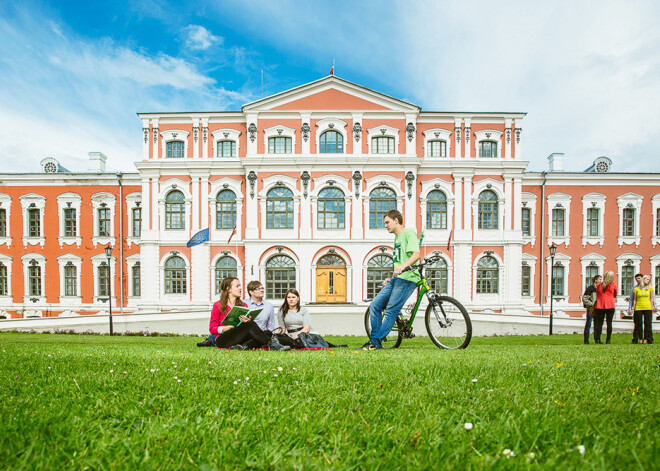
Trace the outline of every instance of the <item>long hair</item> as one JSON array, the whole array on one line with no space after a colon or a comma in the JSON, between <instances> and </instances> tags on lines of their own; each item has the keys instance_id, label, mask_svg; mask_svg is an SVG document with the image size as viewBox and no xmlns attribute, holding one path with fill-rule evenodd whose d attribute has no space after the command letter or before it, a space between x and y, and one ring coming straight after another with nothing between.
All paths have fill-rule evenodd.
<instances>
[{"instance_id":1,"label":"long hair","mask_svg":"<svg viewBox=\"0 0 660 471\"><path fill-rule=\"evenodd\" d=\"M287 290L284 297L284 300L283 304L280 309L281 309L283 315L283 319L285 317L289 310L289 305L287 301L288 294L294 294L298 297L298 301L296 306L296 310L300 310L300 297L299 293L296 289L292 288L288 290Z\"/></svg>"},{"instance_id":2,"label":"long hair","mask_svg":"<svg viewBox=\"0 0 660 471\"><path fill-rule=\"evenodd\" d=\"M603 279L602 287L603 291L606 291L611 283L614 281L614 272L610 270L605 273Z\"/></svg>"},{"instance_id":3,"label":"long hair","mask_svg":"<svg viewBox=\"0 0 660 471\"><path fill-rule=\"evenodd\" d=\"M651 288L652 284L651 281L651 277L648 275L644 275L640 283L639 288L641 290L646 290L650 288ZM649 282L647 283L644 282L645 277L646 278L648 278Z\"/></svg>"},{"instance_id":4,"label":"long hair","mask_svg":"<svg viewBox=\"0 0 660 471\"><path fill-rule=\"evenodd\" d=\"M220 287L220 301L219 299L220 306L220 310L223 315L226 314L227 306L229 299L229 291L234 280L239 280L235 277L227 277L222 280Z\"/></svg>"}]
</instances>

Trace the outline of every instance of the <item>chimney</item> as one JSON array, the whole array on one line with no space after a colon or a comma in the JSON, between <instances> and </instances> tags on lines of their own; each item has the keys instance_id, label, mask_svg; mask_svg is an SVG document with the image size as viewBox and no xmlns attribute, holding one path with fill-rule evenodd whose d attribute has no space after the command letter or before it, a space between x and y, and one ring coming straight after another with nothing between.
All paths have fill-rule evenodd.
<instances>
[{"instance_id":1,"label":"chimney","mask_svg":"<svg viewBox=\"0 0 660 471\"><path fill-rule=\"evenodd\" d=\"M563 165L564 153L551 153L547 158L549 162L549 172L560 172L564 171Z\"/></svg>"},{"instance_id":2,"label":"chimney","mask_svg":"<svg viewBox=\"0 0 660 471\"><path fill-rule=\"evenodd\" d=\"M88 152L89 160L89 165L88 169L90 172L101 173L105 173L105 165L107 158L103 153L99 152Z\"/></svg>"}]
</instances>

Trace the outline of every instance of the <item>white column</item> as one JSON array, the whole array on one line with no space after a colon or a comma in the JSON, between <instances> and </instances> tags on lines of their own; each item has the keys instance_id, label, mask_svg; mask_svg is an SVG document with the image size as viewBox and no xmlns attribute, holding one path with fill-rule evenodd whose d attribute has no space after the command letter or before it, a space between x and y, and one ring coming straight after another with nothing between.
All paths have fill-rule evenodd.
<instances>
[{"instance_id":1,"label":"white column","mask_svg":"<svg viewBox=\"0 0 660 471\"><path fill-rule=\"evenodd\" d=\"M159 205L158 201L159 195L159 182L155 179L151 179L151 209L152 207L151 216L151 220L152 230L157 233L160 229L159 224Z\"/></svg>"},{"instance_id":2,"label":"white column","mask_svg":"<svg viewBox=\"0 0 660 471\"><path fill-rule=\"evenodd\" d=\"M406 129L404 134L406 141L406 156L416 156L416 145L417 127L416 114L406 114ZM415 130L411 135L412 139L410 139L407 131L407 127L410 123L414 126Z\"/></svg>"},{"instance_id":3,"label":"white column","mask_svg":"<svg viewBox=\"0 0 660 471\"><path fill-rule=\"evenodd\" d=\"M455 127L453 136L454 142L455 154L457 159L462 158L462 154L461 137L462 139L461 127L462 119L458 118L455 118Z\"/></svg>"},{"instance_id":4,"label":"white column","mask_svg":"<svg viewBox=\"0 0 660 471\"><path fill-rule=\"evenodd\" d=\"M363 132L359 133L359 138L356 133L353 132L353 129L347 129L347 131L352 137L353 141L353 145L352 154L354 155L358 155L362 154L362 146L361 148L363 138L366 134L363 129ZM353 125L354 127L357 122L361 127L363 115L360 113L352 113Z\"/></svg>"},{"instance_id":5,"label":"white column","mask_svg":"<svg viewBox=\"0 0 660 471\"><path fill-rule=\"evenodd\" d=\"M195 118L193 120L193 147L193 158L199 158L199 152L201 132L199 119ZM197 132L195 132L195 128L197 128Z\"/></svg>"},{"instance_id":6,"label":"white column","mask_svg":"<svg viewBox=\"0 0 660 471\"><path fill-rule=\"evenodd\" d=\"M300 183L302 192L301 197L299 200L300 220L300 228L299 233L301 239L311 239L311 195L310 197L312 181L311 178L308 183L307 196L304 196L304 184Z\"/></svg>"},{"instance_id":7,"label":"white column","mask_svg":"<svg viewBox=\"0 0 660 471\"><path fill-rule=\"evenodd\" d=\"M522 177L513 178L513 203L512 201L513 219L514 223L513 228L514 231L521 231L522 215L521 211L522 199Z\"/></svg>"},{"instance_id":8,"label":"white column","mask_svg":"<svg viewBox=\"0 0 660 471\"><path fill-rule=\"evenodd\" d=\"M504 221L503 226L506 238L506 232L512 229L513 216L512 213L513 187L513 179L510 177L505 177L504 192L505 201L504 212Z\"/></svg>"},{"instance_id":9,"label":"white column","mask_svg":"<svg viewBox=\"0 0 660 471\"><path fill-rule=\"evenodd\" d=\"M512 119L505 119L505 123L504 146L504 159L508 159L512 157L511 150L511 142L514 137L511 130L512 124Z\"/></svg>"},{"instance_id":10,"label":"white column","mask_svg":"<svg viewBox=\"0 0 660 471\"><path fill-rule=\"evenodd\" d=\"M302 155L310 155L310 144L314 134L315 134L316 130L311 128L311 122L310 124L311 116L308 112L304 114L301 114L301 129L303 124L307 123L310 128L307 139L306 140L303 136L302 128L300 131L301 140L302 148Z\"/></svg>"},{"instance_id":11,"label":"white column","mask_svg":"<svg viewBox=\"0 0 660 471\"><path fill-rule=\"evenodd\" d=\"M148 311L156 309L160 298L159 281L159 270L158 245L150 242L142 242L140 248L141 278L141 296L139 305L139 309Z\"/></svg>"},{"instance_id":12,"label":"white column","mask_svg":"<svg viewBox=\"0 0 660 471\"><path fill-rule=\"evenodd\" d=\"M355 199L356 189L357 188L353 188L353 192L352 196L354 199L354 203L352 206L352 217L353 225L351 235L351 239L362 239L364 235L363 230L364 203L362 194L363 182L361 179L357 186L360 189L359 194L359 198ZM352 180L353 184L355 184L355 180Z\"/></svg>"},{"instance_id":13,"label":"white column","mask_svg":"<svg viewBox=\"0 0 660 471\"><path fill-rule=\"evenodd\" d=\"M201 214L199 224L200 229L210 228L209 213L209 181L208 183L209 174L205 174L200 176L200 193L199 202L201 209ZM239 223L237 231L240 231L240 212L237 215L237 222ZM237 212L239 209L237 206Z\"/></svg>"},{"instance_id":14,"label":"white column","mask_svg":"<svg viewBox=\"0 0 660 471\"><path fill-rule=\"evenodd\" d=\"M193 305L198 305L203 306L207 305L211 297L210 285L211 287L210 276L211 270L209 269L210 263L210 249L207 243L203 243L195 246L191 248L191 298Z\"/></svg>"},{"instance_id":15,"label":"white column","mask_svg":"<svg viewBox=\"0 0 660 471\"><path fill-rule=\"evenodd\" d=\"M246 230L245 237L249 239L258 239L258 221L260 217L258 207L258 179L254 181L254 186L252 187L249 178L251 170L258 176L258 171L247 168L245 180L246 182L246 195L245 199L246 211Z\"/></svg>"},{"instance_id":16,"label":"white column","mask_svg":"<svg viewBox=\"0 0 660 471\"><path fill-rule=\"evenodd\" d=\"M200 138L202 146L202 158L208 158L208 147L209 149L208 141L213 137L209 134L208 125L208 118L203 118L201 122L201 126L200 133L201 133Z\"/></svg>"},{"instance_id":17,"label":"white column","mask_svg":"<svg viewBox=\"0 0 660 471\"><path fill-rule=\"evenodd\" d=\"M514 142L515 154L515 158L519 160L523 158L522 149L522 127L521 129L522 122L521 118L514 120L515 129L512 138Z\"/></svg>"},{"instance_id":18,"label":"white column","mask_svg":"<svg viewBox=\"0 0 660 471\"><path fill-rule=\"evenodd\" d=\"M462 214L463 216L462 205L464 204L468 204L470 203L463 203L462 192L462 178L458 175L453 175L454 179L454 195L455 201L454 222L453 227L455 233L462 229Z\"/></svg>"},{"instance_id":19,"label":"white column","mask_svg":"<svg viewBox=\"0 0 660 471\"><path fill-rule=\"evenodd\" d=\"M472 278L472 251L470 245L460 244L455 244L454 249L453 268L454 266L454 285L455 289L454 293L454 297L460 300L464 303L470 303L472 300L471 292Z\"/></svg>"},{"instance_id":20,"label":"white column","mask_svg":"<svg viewBox=\"0 0 660 471\"><path fill-rule=\"evenodd\" d=\"M468 117L465 120L464 136L465 146L465 157L468 158L472 157L472 151L473 145L472 140L471 121Z\"/></svg>"},{"instance_id":21,"label":"white column","mask_svg":"<svg viewBox=\"0 0 660 471\"><path fill-rule=\"evenodd\" d=\"M257 156L257 145L259 137L259 133L258 128L254 134L249 133L251 125L258 126L257 119L257 114L246 114L247 143L246 157Z\"/></svg>"},{"instance_id":22,"label":"white column","mask_svg":"<svg viewBox=\"0 0 660 471\"><path fill-rule=\"evenodd\" d=\"M195 233L200 230L199 212L200 204L200 194L199 190L200 186L200 178L197 176L191 175L192 181L192 203L191 207L192 215L192 228L191 236Z\"/></svg>"},{"instance_id":23,"label":"white column","mask_svg":"<svg viewBox=\"0 0 660 471\"><path fill-rule=\"evenodd\" d=\"M160 147L159 138L158 119L151 119L152 131L152 137L151 141L152 147L152 158L160 158Z\"/></svg>"},{"instance_id":24,"label":"white column","mask_svg":"<svg viewBox=\"0 0 660 471\"><path fill-rule=\"evenodd\" d=\"M405 194L404 198L405 204L405 212L404 216L405 218L404 222L407 227L415 228L416 224L417 204L416 206L417 197L416 199L417 176L413 169L405 169L404 173L404 182ZM405 177L408 173L408 171L412 171L415 178L412 183L411 194L409 198L408 190L408 182Z\"/></svg>"},{"instance_id":25,"label":"white column","mask_svg":"<svg viewBox=\"0 0 660 471\"><path fill-rule=\"evenodd\" d=\"M143 135L143 160L148 160L149 156L150 142L149 123L149 119L142 119Z\"/></svg>"},{"instance_id":26,"label":"white column","mask_svg":"<svg viewBox=\"0 0 660 471\"><path fill-rule=\"evenodd\" d=\"M464 229L469 230L470 238L473 233L474 228L472 224L472 176L465 176L464 179L464 204L463 208L464 212Z\"/></svg>"},{"instance_id":27,"label":"white column","mask_svg":"<svg viewBox=\"0 0 660 471\"><path fill-rule=\"evenodd\" d=\"M141 191L142 197L141 201L142 215L142 221L141 238L144 239L147 231L150 231L149 226L151 214L151 206L152 202L149 200L150 178L143 177L141 181Z\"/></svg>"}]
</instances>

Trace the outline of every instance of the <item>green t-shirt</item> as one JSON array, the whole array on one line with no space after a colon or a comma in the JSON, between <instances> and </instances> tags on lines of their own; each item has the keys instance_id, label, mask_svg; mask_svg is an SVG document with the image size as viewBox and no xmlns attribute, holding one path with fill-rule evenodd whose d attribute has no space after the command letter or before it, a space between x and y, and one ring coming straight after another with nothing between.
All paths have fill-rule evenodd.
<instances>
[{"instance_id":1,"label":"green t-shirt","mask_svg":"<svg viewBox=\"0 0 660 471\"><path fill-rule=\"evenodd\" d=\"M393 253L393 264L395 268L406 262L414 252L420 252L419 242L415 231L406 227L395 239ZM399 278L415 282L421 281L418 271L414 270L405 272L397 276ZM414 264L417 265L418 261Z\"/></svg>"}]
</instances>

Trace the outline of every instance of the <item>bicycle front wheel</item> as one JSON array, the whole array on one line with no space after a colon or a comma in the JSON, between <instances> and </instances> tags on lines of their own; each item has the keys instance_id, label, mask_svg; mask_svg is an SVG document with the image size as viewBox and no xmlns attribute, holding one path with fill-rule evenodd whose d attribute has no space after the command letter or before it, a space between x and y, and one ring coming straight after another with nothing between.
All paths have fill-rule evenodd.
<instances>
[{"instance_id":1,"label":"bicycle front wheel","mask_svg":"<svg viewBox=\"0 0 660 471\"><path fill-rule=\"evenodd\" d=\"M427 306L425 317L426 328L430 338L437 347L444 349L466 349L470 342L472 334L472 328L469 316L463 305L455 299L448 296L435 296L435 300Z\"/></svg>"},{"instance_id":2,"label":"bicycle front wheel","mask_svg":"<svg viewBox=\"0 0 660 471\"><path fill-rule=\"evenodd\" d=\"M390 332L385 338L381 339L381 345L385 348L398 348L402 341L402 333L399 328L400 324L400 318L398 317L396 322L393 328ZM371 309L367 308L364 318L364 322L366 333L370 338L371 331L370 310Z\"/></svg>"}]
</instances>

